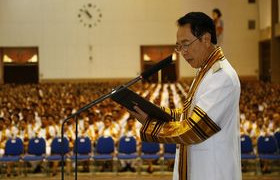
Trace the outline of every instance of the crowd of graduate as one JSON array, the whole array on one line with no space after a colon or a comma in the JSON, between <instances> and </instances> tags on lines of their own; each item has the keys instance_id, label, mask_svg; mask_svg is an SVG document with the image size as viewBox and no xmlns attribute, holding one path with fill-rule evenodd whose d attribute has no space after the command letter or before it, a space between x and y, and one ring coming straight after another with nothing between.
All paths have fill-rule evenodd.
<instances>
[{"instance_id":1,"label":"crowd of graduate","mask_svg":"<svg viewBox=\"0 0 280 180\"><path fill-rule=\"evenodd\" d=\"M249 83L242 83L241 86L242 93L240 99L240 128L241 134L247 134L253 139L253 143L255 146L257 138L261 135L273 135L275 132L280 131L280 84L274 84L259 82L253 82Z\"/></svg>"},{"instance_id":2,"label":"crowd of graduate","mask_svg":"<svg viewBox=\"0 0 280 180\"><path fill-rule=\"evenodd\" d=\"M46 141L46 155L51 155L51 143L54 138L60 136L61 132L61 125L64 119L79 109L93 100L109 92L121 83L107 83L50 83L19 85L8 84L0 86L0 156L3 156L5 152L5 144L8 139L19 137L23 142L26 153L27 151L28 143L31 138L38 137L43 137ZM280 84L263 83L258 81L241 83L240 113L240 133L248 135L252 138L254 147L256 146L257 138L262 135L271 135L280 130ZM89 137L94 147L99 137L104 136L111 136L117 148L119 137L126 136L132 136L136 138L139 152L140 154L141 144L139 136L139 130L141 126L134 118L130 117L128 112L122 107L110 99L108 99L78 115L78 132L79 136ZM132 89L150 101L160 106L167 106L171 108L181 108L191 83L185 82L173 83L159 84L141 83L135 84ZM75 134L75 122L73 118L67 121L65 128L65 135L68 139L71 153L74 146ZM120 170L124 171L128 170L135 171L135 164L130 162L122 162ZM7 165L7 173L8 177L12 173L13 169L13 165ZM153 172L153 162L149 162L147 172ZM58 164L52 164L53 168L53 175L56 174ZM88 171L89 164L84 164L85 171ZM37 170L34 165L34 170Z\"/></svg>"}]
</instances>

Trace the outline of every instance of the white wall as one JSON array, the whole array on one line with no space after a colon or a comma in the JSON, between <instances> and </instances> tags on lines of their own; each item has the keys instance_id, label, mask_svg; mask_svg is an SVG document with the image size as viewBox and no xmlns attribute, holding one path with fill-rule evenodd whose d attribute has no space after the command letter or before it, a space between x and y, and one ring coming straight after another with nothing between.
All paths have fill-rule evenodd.
<instances>
[{"instance_id":1,"label":"white wall","mask_svg":"<svg viewBox=\"0 0 280 180\"><path fill-rule=\"evenodd\" d=\"M258 68L258 50L257 46L258 36L258 30L251 31L247 30L247 20L254 19L258 22L258 11L256 3L252 5L243 0L123 0L19 0L0 0L0 46L39 46L39 58L41 79L63 78L128 78L135 77L140 71L140 45L151 45L174 44L176 40L176 20L187 12L194 11L202 11L211 16L211 12L214 7L220 8L223 14L225 28L224 41L224 49L227 56L240 75L255 75ZM91 2L100 8L103 16L100 23L94 28L89 29L82 26L77 17L79 9L87 2ZM180 77L194 76L193 71L181 57L180 66ZM89 60L89 56L93 56L93 60ZM92 45L92 50L88 47Z\"/></svg>"},{"instance_id":2,"label":"white wall","mask_svg":"<svg viewBox=\"0 0 280 180\"><path fill-rule=\"evenodd\" d=\"M260 25L260 29L264 29L270 27L271 27L271 0L259 0L259 13Z\"/></svg>"},{"instance_id":3,"label":"white wall","mask_svg":"<svg viewBox=\"0 0 280 180\"><path fill-rule=\"evenodd\" d=\"M253 4L248 4L247 0L226 0L221 2L221 9L224 13L225 34L224 35L224 47L226 56L232 64L236 69L239 75L245 76L249 76L253 75L257 76L258 72L258 50L259 32L258 25L259 23L257 7L257 3ZM256 30L248 30L248 20L256 20Z\"/></svg>"}]
</instances>

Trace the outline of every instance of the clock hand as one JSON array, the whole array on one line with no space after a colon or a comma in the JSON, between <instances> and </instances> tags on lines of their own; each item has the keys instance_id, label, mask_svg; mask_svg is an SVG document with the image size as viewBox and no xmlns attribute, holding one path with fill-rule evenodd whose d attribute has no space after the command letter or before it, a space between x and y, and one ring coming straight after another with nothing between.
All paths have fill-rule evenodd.
<instances>
[{"instance_id":1,"label":"clock hand","mask_svg":"<svg viewBox=\"0 0 280 180\"><path fill-rule=\"evenodd\" d=\"M89 12L88 10L84 10L84 11L90 19L91 17L92 19L92 16Z\"/></svg>"}]
</instances>

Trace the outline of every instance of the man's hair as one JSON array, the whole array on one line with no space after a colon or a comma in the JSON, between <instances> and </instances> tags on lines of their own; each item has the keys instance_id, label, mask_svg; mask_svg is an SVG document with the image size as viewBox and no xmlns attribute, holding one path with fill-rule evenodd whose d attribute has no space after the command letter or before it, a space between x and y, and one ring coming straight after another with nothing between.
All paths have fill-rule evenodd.
<instances>
[{"instance_id":1,"label":"man's hair","mask_svg":"<svg viewBox=\"0 0 280 180\"><path fill-rule=\"evenodd\" d=\"M217 8L216 8L212 10L214 11L212 12L214 12L218 15L219 19L222 15L221 11Z\"/></svg>"},{"instance_id":2,"label":"man's hair","mask_svg":"<svg viewBox=\"0 0 280 180\"><path fill-rule=\"evenodd\" d=\"M191 12L189 13L188 13L184 16L178 19L177 22L178 26L181 27L182 27L187 24L190 24L192 34L196 37L198 38L205 34L207 32L211 34L211 43L216 44L217 44L216 32L214 23L212 19L208 16L205 14L201 12Z\"/></svg>"}]
</instances>

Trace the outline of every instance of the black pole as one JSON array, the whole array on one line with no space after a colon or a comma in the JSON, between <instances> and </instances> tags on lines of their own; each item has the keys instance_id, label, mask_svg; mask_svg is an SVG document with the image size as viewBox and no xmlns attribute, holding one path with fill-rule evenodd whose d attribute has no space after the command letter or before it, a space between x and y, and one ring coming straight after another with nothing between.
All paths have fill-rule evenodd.
<instances>
[{"instance_id":1,"label":"black pole","mask_svg":"<svg viewBox=\"0 0 280 180\"><path fill-rule=\"evenodd\" d=\"M76 129L75 132L75 180L77 180L78 165L78 158L77 160L78 154L78 116L79 114L75 116Z\"/></svg>"}]
</instances>

